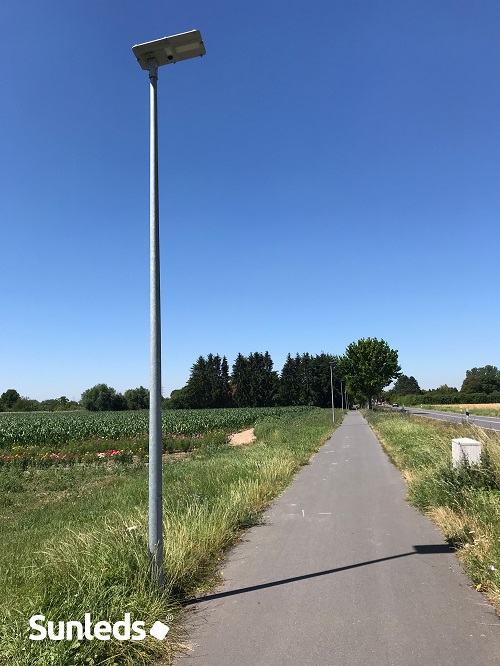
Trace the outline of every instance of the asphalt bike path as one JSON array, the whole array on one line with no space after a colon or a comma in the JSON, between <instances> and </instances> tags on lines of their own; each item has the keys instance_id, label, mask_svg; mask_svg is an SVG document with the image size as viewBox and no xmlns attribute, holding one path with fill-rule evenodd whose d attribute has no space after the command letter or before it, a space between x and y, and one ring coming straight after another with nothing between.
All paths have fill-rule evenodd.
<instances>
[{"instance_id":1,"label":"asphalt bike path","mask_svg":"<svg viewBox=\"0 0 500 666\"><path fill-rule=\"evenodd\" d=\"M223 568L224 583L212 593L190 603L187 624L191 652L175 660L175 666L499 666L500 662L500 622L489 602L472 587L454 553L447 547L437 527L405 501L406 486L397 469L390 462L364 418L357 412L348 412L343 423L289 487L267 510L264 523L248 530L239 544L232 549Z\"/></svg>"}]
</instances>

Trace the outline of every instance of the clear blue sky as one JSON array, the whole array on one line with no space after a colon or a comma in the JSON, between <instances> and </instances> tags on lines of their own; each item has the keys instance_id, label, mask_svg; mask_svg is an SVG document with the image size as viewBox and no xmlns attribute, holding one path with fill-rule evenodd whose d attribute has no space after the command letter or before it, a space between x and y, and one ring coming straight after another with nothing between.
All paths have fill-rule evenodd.
<instances>
[{"instance_id":1,"label":"clear blue sky","mask_svg":"<svg viewBox=\"0 0 500 666\"><path fill-rule=\"evenodd\" d=\"M159 86L163 360L164 395L184 385L197 356L220 353L232 364L237 352L269 351L279 371L288 352L342 354L349 343L363 337L381 337L398 350L402 370L428 389L446 383L460 387L467 368L499 363L500 148L500 5L497 0L295 0L140 2L129 0L26 1L2 3L0 214L2 291L0 392L10 387L36 400L64 395L77 400L85 389L103 381L120 392L149 382L149 82L130 50L134 44L193 29L203 32L207 56L160 69Z\"/></svg>"}]
</instances>

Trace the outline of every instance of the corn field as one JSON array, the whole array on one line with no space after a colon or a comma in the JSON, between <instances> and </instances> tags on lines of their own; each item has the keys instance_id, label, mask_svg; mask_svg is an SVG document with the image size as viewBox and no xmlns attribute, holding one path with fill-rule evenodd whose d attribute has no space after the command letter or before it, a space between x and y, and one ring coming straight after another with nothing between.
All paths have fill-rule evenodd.
<instances>
[{"instance_id":1,"label":"corn field","mask_svg":"<svg viewBox=\"0 0 500 666\"><path fill-rule=\"evenodd\" d=\"M15 446L29 447L46 446L59 446L66 443L85 441L97 437L114 440L147 434L149 426L149 411L92 412L0 413L0 450L10 449ZM299 414L314 408L304 407L265 407L261 408L242 408L183 410L165 410L162 414L162 433L191 435L202 434L217 430L233 432L252 426L258 421L264 419L280 419L295 413Z\"/></svg>"}]
</instances>

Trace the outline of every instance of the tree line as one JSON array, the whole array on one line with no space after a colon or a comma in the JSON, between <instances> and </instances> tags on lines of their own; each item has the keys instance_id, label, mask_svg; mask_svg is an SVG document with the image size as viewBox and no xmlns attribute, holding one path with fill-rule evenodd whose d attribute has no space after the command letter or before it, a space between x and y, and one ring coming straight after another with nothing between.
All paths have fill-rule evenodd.
<instances>
[{"instance_id":1,"label":"tree line","mask_svg":"<svg viewBox=\"0 0 500 666\"><path fill-rule=\"evenodd\" d=\"M172 391L171 396L163 400L163 408L179 409L302 405L332 407L332 383L334 406L339 407L347 402L345 395L347 391L350 404L365 404L371 407L372 403L380 400L395 401L403 398L406 404L430 404L500 402L500 371L492 365L467 370L461 389L445 385L426 391L421 390L415 377L404 375L398 361L398 352L381 339L367 338L349 344L342 356L325 353L314 355L307 353L292 355L288 353L281 372L276 371L269 352L253 352L248 355L238 354L230 370L227 358L217 355L199 356L191 368L189 379L183 388ZM14 389L9 389L0 396L0 411L23 411L84 409L95 411L149 409L149 391L142 386L127 390L122 394L105 384L98 384L83 392L79 402L69 401L65 396L40 402L23 397ZM388 391L383 391L394 379L396 384Z\"/></svg>"},{"instance_id":2,"label":"tree line","mask_svg":"<svg viewBox=\"0 0 500 666\"><path fill-rule=\"evenodd\" d=\"M466 371L466 376L462 383L460 390L456 387L451 387L445 384L440 386L435 389L421 390L416 379L412 376L401 375L396 382L391 390L385 393L384 397L389 401L404 402L407 406L421 404L432 404L495 403L500 402L500 371L496 366L488 365L481 367L475 367Z\"/></svg>"},{"instance_id":3,"label":"tree line","mask_svg":"<svg viewBox=\"0 0 500 666\"><path fill-rule=\"evenodd\" d=\"M379 396L384 387L399 376L401 369L398 363L398 351L391 349L385 341L374 338L365 338L349 344L343 356L324 353L313 355L307 353L292 355L288 353L281 372L275 372L269 352L255 352L245 356L240 353L235 360L230 373L226 357L210 354L206 358L201 355L192 366L190 376L186 386L173 392L166 402L167 407L176 409L181 408L248 407L301 405L332 407L332 392L334 406L340 407L348 402L367 404L371 407L372 399Z\"/></svg>"},{"instance_id":4,"label":"tree line","mask_svg":"<svg viewBox=\"0 0 500 666\"><path fill-rule=\"evenodd\" d=\"M280 374L275 369L270 353L253 352L247 356L238 353L230 372L226 356L208 354L207 358L200 356L191 368L190 377L185 387L172 391L170 398L165 401L165 406L174 409L182 408L186 409L228 407L254 407L300 405L326 407L331 406L332 395L330 379L332 374L334 402L337 407L341 405L341 382L346 382L341 367L341 358L327 353L312 355L308 353L297 354L293 357L288 353Z\"/></svg>"}]
</instances>

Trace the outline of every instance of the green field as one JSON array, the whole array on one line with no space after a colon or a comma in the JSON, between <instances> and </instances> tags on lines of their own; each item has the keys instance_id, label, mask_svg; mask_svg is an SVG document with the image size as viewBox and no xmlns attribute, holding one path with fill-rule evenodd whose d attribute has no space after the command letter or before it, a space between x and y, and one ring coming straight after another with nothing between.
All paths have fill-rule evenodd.
<instances>
[{"instance_id":1,"label":"green field","mask_svg":"<svg viewBox=\"0 0 500 666\"><path fill-rule=\"evenodd\" d=\"M84 462L97 462L112 459L127 462L147 456L148 445L149 411L96 412L0 413L0 466L34 466L67 465ZM264 418L278 420L294 414L305 414L310 408L306 407L259 408L180 410L166 410L162 414L163 451L190 450L199 446L199 439L215 431L230 433L250 427Z\"/></svg>"},{"instance_id":2,"label":"green field","mask_svg":"<svg viewBox=\"0 0 500 666\"><path fill-rule=\"evenodd\" d=\"M204 435L201 445L185 457L167 457L163 470L166 586L161 596L151 584L148 572L147 515L147 467L141 459L135 464L81 465L19 468L11 465L0 468L0 578L3 584L0 611L0 664L7 666L147 666L162 658L166 665L183 643L181 602L210 587L220 574L219 563L226 549L238 539L243 529L260 521L261 512L291 481L298 470L325 441L333 430L331 411L317 408L286 409L252 412L232 410L231 421L224 421L225 412L206 414L195 412L191 416L198 425L201 417L213 424L218 432ZM144 641L29 641L29 617L41 613L48 619L82 621L86 611L95 620L115 622L129 612L133 620L143 620L148 628L156 620L168 621L172 629L163 643L148 636ZM256 441L251 446L235 447L227 445L224 429L232 430L255 424ZM183 415L189 424L190 414Z\"/></svg>"}]
</instances>

